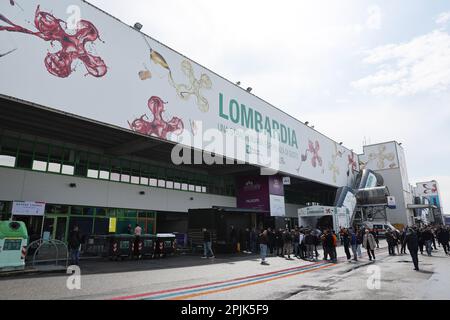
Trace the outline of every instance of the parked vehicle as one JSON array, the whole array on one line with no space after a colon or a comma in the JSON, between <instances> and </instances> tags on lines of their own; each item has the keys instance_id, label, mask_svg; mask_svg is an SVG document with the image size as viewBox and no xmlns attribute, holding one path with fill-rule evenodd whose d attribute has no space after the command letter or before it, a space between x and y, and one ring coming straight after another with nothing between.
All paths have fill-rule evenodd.
<instances>
[{"instance_id":1,"label":"parked vehicle","mask_svg":"<svg viewBox=\"0 0 450 320\"><path fill-rule=\"evenodd\" d=\"M391 223L382 221L380 222L372 221L374 222L366 222L362 223L362 226L366 227L364 228L372 229L376 232L378 232L378 235L382 237L385 236L385 235L388 230L395 231L399 232L399 230L394 227Z\"/></svg>"}]
</instances>

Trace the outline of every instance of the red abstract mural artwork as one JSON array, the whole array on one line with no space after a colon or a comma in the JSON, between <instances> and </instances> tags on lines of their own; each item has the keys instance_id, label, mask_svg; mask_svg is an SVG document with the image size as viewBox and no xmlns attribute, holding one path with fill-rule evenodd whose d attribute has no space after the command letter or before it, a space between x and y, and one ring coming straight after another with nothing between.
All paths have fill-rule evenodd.
<instances>
[{"instance_id":1,"label":"red abstract mural artwork","mask_svg":"<svg viewBox=\"0 0 450 320\"><path fill-rule=\"evenodd\" d=\"M151 136L155 136L162 139L167 139L167 134L172 133L179 135L184 131L184 125L181 119L174 117L168 122L164 120L162 115L165 111L164 103L162 99L154 96L149 99L148 104L149 109L153 115L153 121L146 121L150 118L145 114L139 118L134 120L132 123L128 122L131 129L132 130L139 133Z\"/></svg>"},{"instance_id":2,"label":"red abstract mural artwork","mask_svg":"<svg viewBox=\"0 0 450 320\"><path fill-rule=\"evenodd\" d=\"M79 21L75 34L68 34L62 26L67 24L62 20L57 18L51 14L40 10L40 6L38 6L35 14L34 25L38 31L34 32L25 28L15 24L5 17L4 15L0 14L0 20L10 26L0 26L0 31L16 32L33 35L51 43L53 47L53 42L59 42L62 48L61 50L55 53L48 53L44 61L46 67L49 73L55 76L63 78L70 76L73 71L72 64L77 59L81 60L85 66L89 75L96 77L103 77L107 72L107 66L101 57L90 54L86 48L86 44L100 39L98 30L91 22L84 20Z\"/></svg>"},{"instance_id":3,"label":"red abstract mural artwork","mask_svg":"<svg viewBox=\"0 0 450 320\"><path fill-rule=\"evenodd\" d=\"M302 157L302 162L305 162L308 158L308 153L312 153L311 163L314 168L316 169L317 165L322 166L323 162L322 159L319 154L320 146L319 142L317 140L314 144L312 141L309 141L308 148L305 153Z\"/></svg>"}]
</instances>

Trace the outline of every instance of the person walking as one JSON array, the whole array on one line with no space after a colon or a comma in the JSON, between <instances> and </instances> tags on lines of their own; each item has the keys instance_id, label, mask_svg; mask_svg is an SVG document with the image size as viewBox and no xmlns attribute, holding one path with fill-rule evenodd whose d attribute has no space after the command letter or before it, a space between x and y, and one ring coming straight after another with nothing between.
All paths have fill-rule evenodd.
<instances>
[{"instance_id":1,"label":"person walking","mask_svg":"<svg viewBox=\"0 0 450 320\"><path fill-rule=\"evenodd\" d=\"M392 233L389 229L386 233L386 239L388 246L389 255L393 256L397 255L395 253L394 242L394 238Z\"/></svg>"},{"instance_id":2,"label":"person walking","mask_svg":"<svg viewBox=\"0 0 450 320\"><path fill-rule=\"evenodd\" d=\"M299 235L299 245L300 255L300 259L305 259L306 257L306 253L305 238L305 234L303 229L301 229Z\"/></svg>"},{"instance_id":3,"label":"person walking","mask_svg":"<svg viewBox=\"0 0 450 320\"><path fill-rule=\"evenodd\" d=\"M268 254L269 252L271 256L272 255L274 254L275 240L275 234L271 228L269 228L267 229L268 233Z\"/></svg>"},{"instance_id":4,"label":"person walking","mask_svg":"<svg viewBox=\"0 0 450 320\"><path fill-rule=\"evenodd\" d=\"M449 226L441 228L441 229L438 236L439 237L439 241L441 244L444 250L446 255L449 255L450 253L449 240L450 231L449 230Z\"/></svg>"},{"instance_id":5,"label":"person walking","mask_svg":"<svg viewBox=\"0 0 450 320\"><path fill-rule=\"evenodd\" d=\"M371 234L369 230L366 230L366 233L363 239L363 246L367 251L370 261L375 260L375 254L376 242L374 237L373 234Z\"/></svg>"},{"instance_id":6,"label":"person walking","mask_svg":"<svg viewBox=\"0 0 450 320\"><path fill-rule=\"evenodd\" d=\"M297 227L293 230L292 234L293 252L294 257L299 258L300 256L300 246L299 242L300 238L300 233Z\"/></svg>"},{"instance_id":7,"label":"person walking","mask_svg":"<svg viewBox=\"0 0 450 320\"><path fill-rule=\"evenodd\" d=\"M283 232L281 228L276 232L275 237L276 251L276 255L282 258L283 254L284 245L283 238Z\"/></svg>"},{"instance_id":8,"label":"person walking","mask_svg":"<svg viewBox=\"0 0 450 320\"><path fill-rule=\"evenodd\" d=\"M283 233L283 258L286 254L289 261L291 259L290 255L292 254L292 237L291 233L287 227Z\"/></svg>"},{"instance_id":9,"label":"person walking","mask_svg":"<svg viewBox=\"0 0 450 320\"><path fill-rule=\"evenodd\" d=\"M232 252L233 254L238 252L237 243L238 245L238 235L236 230L233 225L231 225L230 230L230 241L232 248Z\"/></svg>"},{"instance_id":10,"label":"person walking","mask_svg":"<svg viewBox=\"0 0 450 320\"><path fill-rule=\"evenodd\" d=\"M211 258L215 258L214 251L213 253L212 246L212 237L211 232L209 232L205 227L203 230L203 236L204 252L204 256L201 258L206 258L204 259L211 257Z\"/></svg>"},{"instance_id":11,"label":"person walking","mask_svg":"<svg viewBox=\"0 0 450 320\"><path fill-rule=\"evenodd\" d=\"M429 257L433 256L432 255L432 240L433 236L430 228L427 228L422 234L423 240L425 244L426 250Z\"/></svg>"},{"instance_id":12,"label":"person walking","mask_svg":"<svg viewBox=\"0 0 450 320\"><path fill-rule=\"evenodd\" d=\"M80 266L79 265L79 261L80 249L82 241L82 238L78 226L74 226L73 230L70 232L68 240L68 248L70 252L71 264L72 265Z\"/></svg>"},{"instance_id":13,"label":"person walking","mask_svg":"<svg viewBox=\"0 0 450 320\"><path fill-rule=\"evenodd\" d=\"M358 229L356 233L357 245L356 249L357 249L358 258L362 258L362 252L361 248L363 241L363 235L364 237L363 230Z\"/></svg>"},{"instance_id":14,"label":"person walking","mask_svg":"<svg viewBox=\"0 0 450 320\"><path fill-rule=\"evenodd\" d=\"M313 261L314 259L314 252L315 244L316 242L315 237L309 229L306 233L304 243L305 241L306 251L306 256L307 260Z\"/></svg>"},{"instance_id":15,"label":"person walking","mask_svg":"<svg viewBox=\"0 0 450 320\"><path fill-rule=\"evenodd\" d=\"M412 227L414 228L408 228L407 232L406 233L405 240L404 240L407 245L409 251L413 261L414 266L414 270L419 271L419 265L418 254L419 244L418 231L416 227Z\"/></svg>"},{"instance_id":16,"label":"person walking","mask_svg":"<svg viewBox=\"0 0 450 320\"><path fill-rule=\"evenodd\" d=\"M349 233L350 243L352 250L354 258L353 259L354 261L358 261L358 249L357 251L358 245L358 241L357 236L353 230L352 229L348 231L350 232Z\"/></svg>"},{"instance_id":17,"label":"person walking","mask_svg":"<svg viewBox=\"0 0 450 320\"><path fill-rule=\"evenodd\" d=\"M424 247L425 242L424 241L423 234L424 230L425 229L421 228L417 230L418 242L419 247L421 254L422 255L423 255Z\"/></svg>"},{"instance_id":18,"label":"person walking","mask_svg":"<svg viewBox=\"0 0 450 320\"><path fill-rule=\"evenodd\" d=\"M136 226L134 230L134 237L135 235L134 244L134 253L133 251L134 257L135 257L139 259L141 258L139 246L141 240L142 230L142 229L139 224L136 224Z\"/></svg>"},{"instance_id":19,"label":"person walking","mask_svg":"<svg viewBox=\"0 0 450 320\"><path fill-rule=\"evenodd\" d=\"M401 233L400 236L401 252L402 256L404 254L406 254L406 244L405 240L406 236L406 228L404 228Z\"/></svg>"},{"instance_id":20,"label":"person walking","mask_svg":"<svg viewBox=\"0 0 450 320\"><path fill-rule=\"evenodd\" d=\"M352 256L350 252L351 242L350 235L348 229L344 228L342 231L342 241L344 248L345 253L347 257L347 261L350 262L351 262Z\"/></svg>"},{"instance_id":21,"label":"person walking","mask_svg":"<svg viewBox=\"0 0 450 320\"><path fill-rule=\"evenodd\" d=\"M268 245L268 232L267 230L263 230L259 236L260 249L261 265L268 265L268 263L266 261Z\"/></svg>"}]
</instances>

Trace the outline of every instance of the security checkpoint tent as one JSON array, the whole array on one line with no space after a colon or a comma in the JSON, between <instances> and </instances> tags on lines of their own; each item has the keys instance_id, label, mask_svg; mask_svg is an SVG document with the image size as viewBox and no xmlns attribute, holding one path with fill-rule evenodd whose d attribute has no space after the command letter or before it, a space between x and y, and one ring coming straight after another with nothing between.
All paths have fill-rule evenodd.
<instances>
[{"instance_id":1,"label":"security checkpoint tent","mask_svg":"<svg viewBox=\"0 0 450 320\"><path fill-rule=\"evenodd\" d=\"M312 207L308 207L302 208L298 210L299 224L301 226L309 228L331 228L336 231L343 227L348 229L350 226L351 215L348 209L344 207L310 206Z\"/></svg>"}]
</instances>

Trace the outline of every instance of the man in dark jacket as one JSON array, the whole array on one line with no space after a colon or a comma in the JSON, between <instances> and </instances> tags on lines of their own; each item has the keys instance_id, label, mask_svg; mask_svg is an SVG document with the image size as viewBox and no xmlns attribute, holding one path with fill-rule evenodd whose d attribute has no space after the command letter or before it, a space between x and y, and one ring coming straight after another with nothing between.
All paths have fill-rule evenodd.
<instances>
[{"instance_id":1,"label":"man in dark jacket","mask_svg":"<svg viewBox=\"0 0 450 320\"><path fill-rule=\"evenodd\" d=\"M283 255L283 249L284 245L283 238L283 232L281 228L276 232L275 236L276 254L278 256L282 257Z\"/></svg>"},{"instance_id":2,"label":"man in dark jacket","mask_svg":"<svg viewBox=\"0 0 450 320\"><path fill-rule=\"evenodd\" d=\"M386 240L388 244L388 247L389 255L396 255L395 252L395 239L393 234L389 229L386 233Z\"/></svg>"},{"instance_id":3,"label":"man in dark jacket","mask_svg":"<svg viewBox=\"0 0 450 320\"><path fill-rule=\"evenodd\" d=\"M203 258L209 258L207 257L211 256L211 258L215 258L215 256L212 249L212 237L211 232L209 232L205 227L203 230L204 254Z\"/></svg>"},{"instance_id":4,"label":"man in dark jacket","mask_svg":"<svg viewBox=\"0 0 450 320\"><path fill-rule=\"evenodd\" d=\"M449 241L449 237L450 233L449 231L449 227L444 227L440 230L439 235L439 241L443 247L446 255L450 254Z\"/></svg>"},{"instance_id":5,"label":"man in dark jacket","mask_svg":"<svg viewBox=\"0 0 450 320\"><path fill-rule=\"evenodd\" d=\"M346 256L347 256L347 260L350 262L352 258L352 256L350 252L350 245L351 247L350 241L350 237L348 229L343 229L342 234L342 240Z\"/></svg>"},{"instance_id":6,"label":"man in dark jacket","mask_svg":"<svg viewBox=\"0 0 450 320\"><path fill-rule=\"evenodd\" d=\"M418 256L419 242L417 230L414 226L413 228L409 228L406 233L404 242L406 243L411 256L414 264L414 270L419 271L419 263Z\"/></svg>"},{"instance_id":7,"label":"man in dark jacket","mask_svg":"<svg viewBox=\"0 0 450 320\"><path fill-rule=\"evenodd\" d=\"M71 261L71 265L79 265L79 260L80 248L82 241L82 239L78 226L74 226L73 231L70 232L68 242L68 248L70 252Z\"/></svg>"}]
</instances>

